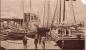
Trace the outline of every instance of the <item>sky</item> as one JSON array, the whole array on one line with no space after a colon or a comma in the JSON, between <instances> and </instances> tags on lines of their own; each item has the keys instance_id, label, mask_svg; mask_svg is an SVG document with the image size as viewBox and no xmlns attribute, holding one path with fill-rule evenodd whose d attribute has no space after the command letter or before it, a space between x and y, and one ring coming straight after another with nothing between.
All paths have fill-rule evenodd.
<instances>
[{"instance_id":1,"label":"sky","mask_svg":"<svg viewBox=\"0 0 86 50\"><path fill-rule=\"evenodd\" d=\"M86 0L82 0L80 1L84 4L86 4Z\"/></svg>"},{"instance_id":2,"label":"sky","mask_svg":"<svg viewBox=\"0 0 86 50\"><path fill-rule=\"evenodd\" d=\"M7 0L1 0L1 17L4 18L23 18L23 7L22 9L23 5L23 3L22 5L23 1L24 1L24 11L25 13L29 13L30 11L30 0ZM47 17L48 5L48 1L50 1L50 10L49 8L50 12L49 10L50 16L49 20L51 20L53 15L54 15L54 14L56 3L57 0L45 0L47 1L43 0L31 0L31 13L37 14L39 18L39 19L43 19L44 13L44 4L45 6L45 18L47 22L47 18L46 15ZM82 4L81 1L82 0L75 0L77 1L73 1L74 10L75 16L75 20L76 18L77 23L84 21L84 17L86 17L85 12L86 14L86 5ZM66 22L70 23L74 23L74 19L71 7L71 2L70 1L66 1ZM59 4L59 0L58 0L58 4ZM59 6L60 5L56 6L59 7ZM59 10L58 8L57 12ZM40 21L43 22L43 20ZM62 1L63 3L63 0Z\"/></svg>"}]
</instances>

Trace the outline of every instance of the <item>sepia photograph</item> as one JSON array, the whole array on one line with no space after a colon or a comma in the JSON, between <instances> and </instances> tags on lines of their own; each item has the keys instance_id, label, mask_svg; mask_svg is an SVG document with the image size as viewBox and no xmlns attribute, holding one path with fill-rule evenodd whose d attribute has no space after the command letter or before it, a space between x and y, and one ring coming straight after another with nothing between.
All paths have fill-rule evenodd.
<instances>
[{"instance_id":1,"label":"sepia photograph","mask_svg":"<svg viewBox=\"0 0 86 50\"><path fill-rule=\"evenodd\" d=\"M0 50L85 50L85 25L86 9L86 0L0 0Z\"/></svg>"}]
</instances>

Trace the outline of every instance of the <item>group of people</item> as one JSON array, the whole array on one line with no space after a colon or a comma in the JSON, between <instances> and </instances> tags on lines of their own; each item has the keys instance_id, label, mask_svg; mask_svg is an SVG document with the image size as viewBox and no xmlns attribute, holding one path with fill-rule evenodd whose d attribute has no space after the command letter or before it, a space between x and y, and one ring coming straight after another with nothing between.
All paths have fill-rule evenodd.
<instances>
[{"instance_id":1,"label":"group of people","mask_svg":"<svg viewBox=\"0 0 86 50\"><path fill-rule=\"evenodd\" d=\"M42 44L42 48L45 49L45 43L46 37L42 37L44 36L40 37L42 36L36 34L35 37L34 43L35 47L36 50L37 48L37 44L39 44L37 43ZM23 43L24 49L27 49L27 40L29 40L26 35L25 35L23 39Z\"/></svg>"},{"instance_id":2,"label":"group of people","mask_svg":"<svg viewBox=\"0 0 86 50\"><path fill-rule=\"evenodd\" d=\"M35 40L34 41L35 49L39 48L37 47L38 43L41 44L42 44L42 48L45 49L45 42L49 35L50 32L52 36L50 36L54 39L53 40L57 42L58 40L58 34L61 34L62 36L63 30L62 29L52 28L51 30L48 28L44 27L40 27L37 25L35 25L37 29L37 31L35 33L35 39L34 37ZM24 48L27 48L27 38L26 37L28 36L25 35L23 40ZM66 31L66 34L68 34L68 31Z\"/></svg>"},{"instance_id":3,"label":"group of people","mask_svg":"<svg viewBox=\"0 0 86 50\"><path fill-rule=\"evenodd\" d=\"M37 43L41 44L43 49L45 49L45 43L47 34L49 31L49 29L45 28L39 28L36 24L37 29L37 33L36 31L34 41L35 49L39 48L38 47L37 45L39 44ZM27 36L28 35L24 35L23 41L24 49L27 49L27 39L28 41Z\"/></svg>"}]
</instances>

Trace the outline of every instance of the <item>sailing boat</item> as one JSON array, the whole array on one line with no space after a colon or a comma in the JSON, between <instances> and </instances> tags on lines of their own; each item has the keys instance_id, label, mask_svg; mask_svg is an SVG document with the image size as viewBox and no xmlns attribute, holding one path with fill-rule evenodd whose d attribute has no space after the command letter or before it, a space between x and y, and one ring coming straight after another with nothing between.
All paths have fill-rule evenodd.
<instances>
[{"instance_id":1,"label":"sailing boat","mask_svg":"<svg viewBox=\"0 0 86 50\"><path fill-rule=\"evenodd\" d=\"M30 13L24 13L24 1L22 3L23 5L22 5L22 8L23 8L23 15L24 15L23 24L22 24L23 25L22 28L23 28L23 30L17 29L20 30L20 32L15 32L15 31L14 32L10 32L8 35L8 36L7 36L8 38L7 39L10 39L11 38L12 41L14 39L14 40L19 40L19 39L22 39L25 34L29 37L31 38L34 38L36 32L36 28L33 28L34 27L33 25L38 25L39 20L36 14L31 13L31 0L30 0ZM38 31L40 33L44 32L44 33L49 32L49 29L45 27L38 27ZM16 28L15 28L16 29ZM22 31L22 32L21 31Z\"/></svg>"},{"instance_id":2,"label":"sailing boat","mask_svg":"<svg viewBox=\"0 0 86 50\"><path fill-rule=\"evenodd\" d=\"M53 39L57 39L57 42L56 42L58 46L62 48L63 49L84 49L84 39L85 41L84 37L80 36L84 33L80 34L81 33L77 31L79 31L79 27L76 26L78 25L74 24L74 26L67 25L63 22L65 21L65 11L66 13L65 8L65 2L66 1L64 0L64 4L63 8L64 6L63 11L63 20L62 21L63 23L61 24L61 18L59 18L60 22L59 23L62 25L58 26L57 25L58 33L60 33L61 36L56 35L58 36L55 37L58 37ZM73 34L74 33L75 34L73 31L70 30L72 30L71 27L72 27L76 28L73 30L76 30L78 33L78 35L74 35L77 37L72 36ZM73 0L71 0L71 4L73 4L72 1ZM61 7L60 9L60 14L61 12ZM61 16L62 15L58 16L61 17ZM70 0L66 0L67 1L68 1ZM74 9L73 12L74 13ZM75 18L75 16L73 17ZM60 39L58 38L60 37ZM74 1L75 1L76 0L74 0ZM60 3L61 3L61 2L60 1ZM60 4L60 6L61 6L61 5ZM73 7L72 6L72 8L73 8ZM75 14L73 14L73 15L74 15ZM74 19L74 20L75 20L76 19ZM76 21L75 22L76 24ZM82 25L82 24L81 23L81 25ZM59 30L59 28L60 28L60 29ZM70 32L70 31L71 31L72 32Z\"/></svg>"},{"instance_id":3,"label":"sailing boat","mask_svg":"<svg viewBox=\"0 0 86 50\"><path fill-rule=\"evenodd\" d=\"M15 29L13 30L19 30L17 31L13 31L8 33L7 38L7 39L14 40L21 40L25 34L26 35L29 37L34 38L34 33L35 31L31 28L32 24L33 23L37 24L35 23L38 22L38 18L37 15L30 12L30 13L25 13L24 10L24 0L22 0L21 4L22 4L23 15L24 19L22 19L22 26L21 24L18 28L14 27ZM31 12L31 0L30 1L30 10ZM13 28L12 26L11 29ZM31 31L31 29L32 29L32 30Z\"/></svg>"}]
</instances>

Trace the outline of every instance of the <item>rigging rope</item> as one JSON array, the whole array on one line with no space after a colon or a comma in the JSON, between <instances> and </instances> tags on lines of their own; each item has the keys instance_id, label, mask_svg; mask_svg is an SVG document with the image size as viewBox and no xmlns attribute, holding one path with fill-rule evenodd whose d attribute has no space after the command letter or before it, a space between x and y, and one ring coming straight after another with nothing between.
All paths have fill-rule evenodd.
<instances>
[{"instance_id":1,"label":"rigging rope","mask_svg":"<svg viewBox=\"0 0 86 50\"><path fill-rule=\"evenodd\" d=\"M74 8L73 1L71 0L71 5L74 18L74 21L76 25L76 23L75 15Z\"/></svg>"},{"instance_id":2,"label":"rigging rope","mask_svg":"<svg viewBox=\"0 0 86 50\"><path fill-rule=\"evenodd\" d=\"M53 39L52 34L51 32L53 23L54 23L56 11L57 11L58 0L57 0L55 9L53 18L50 26L51 26L50 30L50 34L51 40Z\"/></svg>"},{"instance_id":3,"label":"rigging rope","mask_svg":"<svg viewBox=\"0 0 86 50\"><path fill-rule=\"evenodd\" d=\"M51 26L52 28L53 23L54 25L55 15L57 10L58 0L57 0L56 7L54 13L54 15L52 21Z\"/></svg>"}]
</instances>

